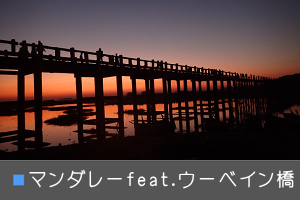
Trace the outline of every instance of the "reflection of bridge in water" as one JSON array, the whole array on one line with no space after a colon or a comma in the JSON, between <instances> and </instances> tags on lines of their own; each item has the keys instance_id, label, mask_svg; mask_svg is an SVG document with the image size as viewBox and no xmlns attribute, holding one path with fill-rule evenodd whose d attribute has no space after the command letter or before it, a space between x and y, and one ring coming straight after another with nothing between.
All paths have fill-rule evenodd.
<instances>
[{"instance_id":1,"label":"reflection of bridge in water","mask_svg":"<svg viewBox=\"0 0 300 200\"><path fill-rule=\"evenodd\" d=\"M122 76L130 76L132 83L132 101L136 134L143 132L137 106L138 102L136 79L141 79L145 81L147 111L143 119L144 128L155 126L160 121L159 116L163 113L163 121L172 124L175 120L179 127L179 132L199 132L204 129L204 125L215 127L222 127L233 128L243 123L248 115L260 115L266 113L266 83L268 78L244 74L240 74L218 70L193 67L167 63L162 61L146 60L124 57L120 55L105 55L100 48L97 52L90 52L78 50L46 46L41 43L35 44L29 44L24 41L20 44L14 40L8 41L0 40L1 45L7 45L9 50L0 50L0 75L17 75L18 79L18 130L9 132L1 133L0 143L18 140L18 150L25 150L25 138L35 137L36 148L42 148L43 144L42 95L42 72L59 73L73 73L76 80L78 123L78 138L80 142L84 142L83 133L94 133L99 141L104 140L107 135L106 128L116 128L107 124L118 122L118 137L124 137L124 113L123 106L124 102ZM118 118L105 118L103 86L103 78L116 76L118 107ZM94 77L95 85L96 120L83 120L82 77ZM25 129L25 104L24 81L27 74L34 74L35 131ZM156 111L155 79L162 79L164 111ZM84 124L91 124L97 127L93 130L84 130ZM22 45L17 53L16 49L17 44ZM175 84L177 92L171 91ZM175 102L179 102L177 106L173 107ZM191 83L191 88L187 87Z\"/></svg>"}]
</instances>

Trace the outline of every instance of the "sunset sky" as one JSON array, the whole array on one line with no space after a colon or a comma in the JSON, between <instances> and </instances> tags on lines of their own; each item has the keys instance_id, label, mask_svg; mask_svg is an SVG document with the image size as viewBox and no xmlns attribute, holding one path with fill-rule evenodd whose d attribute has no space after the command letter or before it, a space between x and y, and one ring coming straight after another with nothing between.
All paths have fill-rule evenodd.
<instances>
[{"instance_id":1,"label":"sunset sky","mask_svg":"<svg viewBox=\"0 0 300 200\"><path fill-rule=\"evenodd\" d=\"M0 1L0 39L7 40L15 39L19 41L25 40L30 43L40 41L47 45L91 51L95 51L100 47L106 54L113 54L117 53L127 57L162 60L172 63L209 68L221 69L225 71L252 74L276 78L281 76L300 72L300 1L280 1L276 0L268 1L234 1L230 0L222 1L211 0L203 1L173 1L156 0L146 1L142 0L136 1L103 1L99 0L91 1L65 1L61 0L43 1L7 1ZM44 99L57 99L65 97L75 97L75 80L72 74L45 74L43 76L43 92ZM17 77L0 75L0 101L16 100L17 94ZM93 96L94 83L92 78L83 78L84 96ZM29 74L26 78L26 99L32 99L33 93L33 76ZM116 91L114 78L105 79L105 93L109 95ZM124 93L130 92L130 78L124 78ZM0 50L8 47L0 45ZM140 80L140 85L145 84Z\"/></svg>"}]
</instances>

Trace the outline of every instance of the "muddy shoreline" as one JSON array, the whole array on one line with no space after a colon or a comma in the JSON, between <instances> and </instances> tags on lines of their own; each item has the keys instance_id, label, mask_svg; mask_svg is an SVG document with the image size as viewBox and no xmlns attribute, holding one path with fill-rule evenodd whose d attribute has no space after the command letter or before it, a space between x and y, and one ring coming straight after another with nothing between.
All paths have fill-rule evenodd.
<instances>
[{"instance_id":1,"label":"muddy shoreline","mask_svg":"<svg viewBox=\"0 0 300 200\"><path fill-rule=\"evenodd\" d=\"M79 144L74 144L65 146L47 147L39 151L35 150L27 150L23 152L0 152L0 158L3 160L191 160L189 159L198 160L300 160L300 150L299 146L300 142L300 129L292 129L290 130L239 130L205 133L177 134L163 136L129 137L112 139L108 139L102 142Z\"/></svg>"}]
</instances>

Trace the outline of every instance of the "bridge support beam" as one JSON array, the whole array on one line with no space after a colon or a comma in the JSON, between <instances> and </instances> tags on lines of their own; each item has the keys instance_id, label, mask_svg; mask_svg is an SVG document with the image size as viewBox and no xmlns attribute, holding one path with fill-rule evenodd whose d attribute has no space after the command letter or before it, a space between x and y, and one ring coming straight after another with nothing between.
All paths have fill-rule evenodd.
<instances>
[{"instance_id":1,"label":"bridge support beam","mask_svg":"<svg viewBox=\"0 0 300 200\"><path fill-rule=\"evenodd\" d=\"M98 141L102 141L105 140L106 136L105 125L105 116L104 101L103 82L103 76L99 75L96 75L95 78L95 90L96 108L96 123L97 139Z\"/></svg>"},{"instance_id":2,"label":"bridge support beam","mask_svg":"<svg viewBox=\"0 0 300 200\"><path fill-rule=\"evenodd\" d=\"M137 108L137 91L136 82L136 78L132 77L131 76L132 86L132 97L133 103L134 119L134 128L137 128L138 121Z\"/></svg>"},{"instance_id":3,"label":"bridge support beam","mask_svg":"<svg viewBox=\"0 0 300 200\"><path fill-rule=\"evenodd\" d=\"M256 97L259 93L259 90L254 90L255 84L254 86L255 82L255 80L254 82L252 75L251 77L250 86L249 86L251 98L250 102L251 106L251 111L252 109L251 113L254 115L259 115L260 113L260 99L256 99ZM256 91L257 93L254 92ZM258 108L258 113L257 111Z\"/></svg>"},{"instance_id":4,"label":"bridge support beam","mask_svg":"<svg viewBox=\"0 0 300 200\"><path fill-rule=\"evenodd\" d=\"M149 79L145 79L145 84L146 98L147 114L147 123L150 124L151 124L152 120L151 122L151 110L153 109L151 109L150 90L150 84Z\"/></svg>"},{"instance_id":5,"label":"bridge support beam","mask_svg":"<svg viewBox=\"0 0 300 200\"><path fill-rule=\"evenodd\" d=\"M151 102L151 106L152 118L152 122L155 122L156 120L156 107L155 102L156 100L155 95L155 90L154 79L152 76L150 79L150 88Z\"/></svg>"},{"instance_id":6,"label":"bridge support beam","mask_svg":"<svg viewBox=\"0 0 300 200\"><path fill-rule=\"evenodd\" d=\"M226 113L226 105L225 100L226 102L224 87L224 80L222 76L220 80L221 86L221 94L222 108L222 112L223 122L226 122L226 116L227 118ZM222 74L223 76L223 73Z\"/></svg>"},{"instance_id":7,"label":"bridge support beam","mask_svg":"<svg viewBox=\"0 0 300 200\"><path fill-rule=\"evenodd\" d=\"M217 77L217 71L215 70L213 70L213 85L214 101L214 110L215 118L218 122L220 120L219 111L219 104L218 100L219 100L218 92Z\"/></svg>"},{"instance_id":8,"label":"bridge support beam","mask_svg":"<svg viewBox=\"0 0 300 200\"><path fill-rule=\"evenodd\" d=\"M245 122L247 111L247 106L246 97L244 96L245 94L245 87L244 80L242 80L240 84L241 88L241 91L243 99L243 109L240 113L240 114L243 118L243 123Z\"/></svg>"},{"instance_id":9,"label":"bridge support beam","mask_svg":"<svg viewBox=\"0 0 300 200\"><path fill-rule=\"evenodd\" d=\"M117 75L116 80L117 78L117 90L118 106L118 115L119 131L119 135L120 137L124 137L124 112L123 105L124 107L123 98L123 88L122 79L122 75Z\"/></svg>"},{"instance_id":10,"label":"bridge support beam","mask_svg":"<svg viewBox=\"0 0 300 200\"><path fill-rule=\"evenodd\" d=\"M236 122L238 124L240 123L239 108L239 97L238 90L237 79L238 77L235 73L235 76L233 80L233 84L234 96L234 101L235 107L234 105Z\"/></svg>"},{"instance_id":11,"label":"bridge support beam","mask_svg":"<svg viewBox=\"0 0 300 200\"><path fill-rule=\"evenodd\" d=\"M250 114L251 110L249 102L250 101L249 90L249 82L247 78L247 74L246 73L246 77L245 77L243 85L244 85L244 89L243 90L244 92L245 104L246 102L245 107L245 115L246 113L245 117Z\"/></svg>"},{"instance_id":12,"label":"bridge support beam","mask_svg":"<svg viewBox=\"0 0 300 200\"><path fill-rule=\"evenodd\" d=\"M227 92L228 100L229 116L229 121L232 123L234 122L233 108L232 103L232 88L231 79L228 79L227 82ZM233 125L234 125L234 124L230 124Z\"/></svg>"},{"instance_id":13,"label":"bridge support beam","mask_svg":"<svg viewBox=\"0 0 300 200\"><path fill-rule=\"evenodd\" d=\"M187 79L184 79L184 86L185 102L185 106L186 122L186 132L189 133L190 133L190 124L189 109L189 105L188 103L189 99L188 86Z\"/></svg>"},{"instance_id":14,"label":"bridge support beam","mask_svg":"<svg viewBox=\"0 0 300 200\"><path fill-rule=\"evenodd\" d=\"M169 114L168 107L169 101L168 96L167 85L167 81L166 77L163 77L162 80L163 90L164 106L164 117L167 121L169 119L168 114Z\"/></svg>"},{"instance_id":15,"label":"bridge support beam","mask_svg":"<svg viewBox=\"0 0 300 200\"><path fill-rule=\"evenodd\" d=\"M82 77L80 75L76 74L75 73L76 85L76 92L77 108L78 126L78 142L80 143L84 143L83 136L83 104L82 87Z\"/></svg>"},{"instance_id":16,"label":"bridge support beam","mask_svg":"<svg viewBox=\"0 0 300 200\"><path fill-rule=\"evenodd\" d=\"M42 73L38 66L34 73L34 95L35 113L35 137L36 147L37 149L41 149L42 147L43 139L43 135L42 131L43 127L42 112Z\"/></svg>"},{"instance_id":17,"label":"bridge support beam","mask_svg":"<svg viewBox=\"0 0 300 200\"><path fill-rule=\"evenodd\" d=\"M25 149L25 143L24 145L25 139L25 99L25 77L24 73L20 72L20 69L19 71L18 76L17 80L18 79L17 85L19 86L17 87L18 93L18 128L18 151L24 151Z\"/></svg>"},{"instance_id":18,"label":"bridge support beam","mask_svg":"<svg viewBox=\"0 0 300 200\"><path fill-rule=\"evenodd\" d=\"M177 81L176 79L177 83L177 87L178 103L178 113L179 125L179 129L181 134L183 133L183 129L182 114L182 109L181 102L182 100L181 95L180 80L179 78Z\"/></svg>"},{"instance_id":19,"label":"bridge support beam","mask_svg":"<svg viewBox=\"0 0 300 200\"><path fill-rule=\"evenodd\" d=\"M263 109L261 109L263 107L263 103L260 103L260 99L261 100L264 98L260 98L262 99L258 98L262 96L261 93L260 89L258 87L258 82L255 78L255 76L253 82L254 91L253 93L255 101L255 106L256 114L257 116L260 112L262 110L262 115L263 113Z\"/></svg>"},{"instance_id":20,"label":"bridge support beam","mask_svg":"<svg viewBox=\"0 0 300 200\"><path fill-rule=\"evenodd\" d=\"M196 86L196 82L193 77L192 81L192 85L193 97L194 115L194 124L195 132L198 133L199 131L198 113L197 104L197 97Z\"/></svg>"},{"instance_id":21,"label":"bridge support beam","mask_svg":"<svg viewBox=\"0 0 300 200\"><path fill-rule=\"evenodd\" d=\"M207 91L206 92L207 98L208 112L209 118L212 118L213 116L211 105L211 91L210 86L210 82L209 78L206 82L207 87ZM210 70L208 70L208 76L210 76Z\"/></svg>"},{"instance_id":22,"label":"bridge support beam","mask_svg":"<svg viewBox=\"0 0 300 200\"><path fill-rule=\"evenodd\" d=\"M199 81L198 82L199 88L199 92L200 108L200 113L201 125L201 129L203 133L203 126L204 116L203 101L202 85L201 77Z\"/></svg>"},{"instance_id":23,"label":"bridge support beam","mask_svg":"<svg viewBox=\"0 0 300 200\"><path fill-rule=\"evenodd\" d=\"M169 113L170 121L173 121L173 114L172 101L173 103L172 98L172 82L170 81L172 81L170 78L168 81L167 79L168 85L168 97L169 109Z\"/></svg>"}]
</instances>

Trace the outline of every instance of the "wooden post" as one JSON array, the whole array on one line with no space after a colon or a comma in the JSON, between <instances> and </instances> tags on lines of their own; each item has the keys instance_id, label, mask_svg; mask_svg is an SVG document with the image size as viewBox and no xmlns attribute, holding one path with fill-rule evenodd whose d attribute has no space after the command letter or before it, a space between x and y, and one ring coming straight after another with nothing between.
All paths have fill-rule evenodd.
<instances>
[{"instance_id":1,"label":"wooden post","mask_svg":"<svg viewBox=\"0 0 300 200\"><path fill-rule=\"evenodd\" d=\"M102 69L101 63L102 61L101 49L100 48L98 52L97 50L97 64L98 70L94 78L95 86L95 97L96 117L96 133L98 142L106 139L105 120L105 111L104 96L104 92L103 77L101 73Z\"/></svg>"},{"instance_id":2,"label":"wooden post","mask_svg":"<svg viewBox=\"0 0 300 200\"><path fill-rule=\"evenodd\" d=\"M264 108L264 96L265 94L263 92L263 82L264 78L263 80L264 77L260 77L260 79L258 79L257 84L258 97L261 101L260 102L260 108L259 108L262 115L266 114L265 113Z\"/></svg>"},{"instance_id":3,"label":"wooden post","mask_svg":"<svg viewBox=\"0 0 300 200\"><path fill-rule=\"evenodd\" d=\"M185 105L186 121L186 129L187 133L190 133L190 123L189 119L190 121L189 112L189 106L188 102L189 100L189 96L187 82L187 75L184 80L184 89L185 99L184 97L185 101Z\"/></svg>"},{"instance_id":4,"label":"wooden post","mask_svg":"<svg viewBox=\"0 0 300 200\"><path fill-rule=\"evenodd\" d=\"M61 60L61 56L60 49L56 47L55 50L55 57L56 61L60 61Z\"/></svg>"},{"instance_id":5,"label":"wooden post","mask_svg":"<svg viewBox=\"0 0 300 200\"><path fill-rule=\"evenodd\" d=\"M249 79L247 74L245 74L244 87L244 94L246 105L246 111L247 115L251 114L251 107L249 101L250 101L249 88Z\"/></svg>"},{"instance_id":6,"label":"wooden post","mask_svg":"<svg viewBox=\"0 0 300 200\"><path fill-rule=\"evenodd\" d=\"M248 93L248 113L252 115L253 115L253 105L251 101L253 99L252 90L253 88L251 86L252 82L251 78L252 80L251 76L248 76L248 80L247 83L248 91L247 89Z\"/></svg>"},{"instance_id":7,"label":"wooden post","mask_svg":"<svg viewBox=\"0 0 300 200\"><path fill-rule=\"evenodd\" d=\"M169 99L168 98L167 85L167 81L166 74L164 74L162 80L163 88L164 104L164 117L167 121L168 119L168 113L169 115L168 108L168 103ZM167 67L167 62L165 62L165 67L164 71ZM163 61L161 61L161 64L163 64Z\"/></svg>"},{"instance_id":8,"label":"wooden post","mask_svg":"<svg viewBox=\"0 0 300 200\"><path fill-rule=\"evenodd\" d=\"M242 74L240 83L239 84L240 96L241 94L240 98L243 99L243 103L241 109L240 114L242 121L242 123L244 123L246 118L246 100L244 92L245 92L244 78L244 74Z\"/></svg>"},{"instance_id":9,"label":"wooden post","mask_svg":"<svg viewBox=\"0 0 300 200\"><path fill-rule=\"evenodd\" d=\"M247 76L246 86L247 88L246 92L248 93L247 96L248 111L249 112L247 113L252 115L253 114L252 111L251 98L252 100L251 90L250 88L251 84L251 80L249 76Z\"/></svg>"},{"instance_id":10,"label":"wooden post","mask_svg":"<svg viewBox=\"0 0 300 200\"><path fill-rule=\"evenodd\" d=\"M134 118L134 126L136 129L138 122L137 107L137 92L136 83L136 79L135 77L131 77L132 85L133 100L133 104Z\"/></svg>"},{"instance_id":11,"label":"wooden post","mask_svg":"<svg viewBox=\"0 0 300 200\"><path fill-rule=\"evenodd\" d=\"M137 63L136 67L138 70L139 73L141 67L140 64L140 58L137 58Z\"/></svg>"},{"instance_id":12,"label":"wooden post","mask_svg":"<svg viewBox=\"0 0 300 200\"><path fill-rule=\"evenodd\" d=\"M243 114L244 114L243 110L244 104L242 90L243 89L242 86L242 74L238 74L238 79L236 83L238 96L239 101L237 102L240 103L236 105L238 105L237 109L239 112L239 114L240 122L243 123Z\"/></svg>"},{"instance_id":13,"label":"wooden post","mask_svg":"<svg viewBox=\"0 0 300 200\"><path fill-rule=\"evenodd\" d=\"M244 109L245 103L243 95L243 78L242 80L243 74L240 74L237 82L237 90L239 95L240 105L238 105L240 121L242 123L244 123L244 119L245 115Z\"/></svg>"},{"instance_id":14,"label":"wooden post","mask_svg":"<svg viewBox=\"0 0 300 200\"><path fill-rule=\"evenodd\" d=\"M178 112L179 118L178 116L179 122L179 127L180 133L183 133L183 129L182 118L182 114L181 99L182 101L181 96L180 81L180 79L176 80L177 82L177 87L178 103ZM177 66L179 65L177 64L176 64Z\"/></svg>"},{"instance_id":15,"label":"wooden post","mask_svg":"<svg viewBox=\"0 0 300 200\"><path fill-rule=\"evenodd\" d=\"M255 95L256 97L254 86L254 82L255 82L253 78L254 78L256 77L251 75L253 74L250 74L249 88L250 98L251 110L251 114L254 115L258 114L260 112L256 113L256 108L258 108L258 106L256 106L260 103L257 101L256 100Z\"/></svg>"},{"instance_id":16,"label":"wooden post","mask_svg":"<svg viewBox=\"0 0 300 200\"><path fill-rule=\"evenodd\" d=\"M76 93L77 107L78 125L78 142L80 143L84 143L83 136L83 105L82 88L82 78L79 74L75 74L76 84Z\"/></svg>"},{"instance_id":17,"label":"wooden post","mask_svg":"<svg viewBox=\"0 0 300 200\"><path fill-rule=\"evenodd\" d=\"M260 90L261 89L260 84L260 78L258 77L253 77L253 92L255 104L255 109L256 115L259 114L263 114L262 105L262 94Z\"/></svg>"},{"instance_id":18,"label":"wooden post","mask_svg":"<svg viewBox=\"0 0 300 200\"><path fill-rule=\"evenodd\" d=\"M171 81L173 80L169 79L167 80L168 82L168 94L169 100L168 98L169 108L170 121L173 121L173 114L172 101L173 103L172 98L172 89L171 85L172 85Z\"/></svg>"},{"instance_id":19,"label":"wooden post","mask_svg":"<svg viewBox=\"0 0 300 200\"><path fill-rule=\"evenodd\" d=\"M248 77L248 85L247 83L248 89L248 96L249 102L248 100L249 104L248 102L249 106L249 112L251 115L255 115L255 108L254 110L255 106L253 100L254 100L253 91L253 87L252 83L253 84L252 76L251 73Z\"/></svg>"},{"instance_id":20,"label":"wooden post","mask_svg":"<svg viewBox=\"0 0 300 200\"><path fill-rule=\"evenodd\" d=\"M42 114L42 72L41 67L43 60L43 49L44 51L43 45L40 41L38 44L38 63L35 68L34 71L34 94L35 114L35 137L36 147L37 149L41 149L42 147L43 138L42 129L43 125Z\"/></svg>"},{"instance_id":21,"label":"wooden post","mask_svg":"<svg viewBox=\"0 0 300 200\"><path fill-rule=\"evenodd\" d=\"M151 112L150 97L150 86L149 79L145 79L145 86L146 96L147 112L147 123L150 124L151 124Z\"/></svg>"},{"instance_id":22,"label":"wooden post","mask_svg":"<svg viewBox=\"0 0 300 200\"><path fill-rule=\"evenodd\" d=\"M119 131L119 135L120 137L124 137L124 112L123 105L124 107L123 96L123 86L122 82L123 68L123 57L121 54L119 57L119 64L120 71L117 76L116 78L117 80L117 86L118 110L118 115ZM118 58L118 57L116 57L116 61Z\"/></svg>"},{"instance_id":23,"label":"wooden post","mask_svg":"<svg viewBox=\"0 0 300 200\"><path fill-rule=\"evenodd\" d=\"M231 80L232 82L231 77L231 72L229 72L229 76L227 76L227 84L228 100L229 114L229 118L232 123L234 120L233 110L232 101L232 89Z\"/></svg>"},{"instance_id":24,"label":"wooden post","mask_svg":"<svg viewBox=\"0 0 300 200\"><path fill-rule=\"evenodd\" d=\"M105 127L105 114L104 101L103 82L103 78L99 72L98 73L95 77L95 90L96 108L96 122L97 140L100 141L105 140L106 136Z\"/></svg>"},{"instance_id":25,"label":"wooden post","mask_svg":"<svg viewBox=\"0 0 300 200\"><path fill-rule=\"evenodd\" d=\"M84 52L84 58L85 64L89 65L87 64L89 64L89 54L86 52Z\"/></svg>"},{"instance_id":26,"label":"wooden post","mask_svg":"<svg viewBox=\"0 0 300 200\"><path fill-rule=\"evenodd\" d=\"M155 105L156 100L155 95L155 90L154 79L152 76L150 79L150 87L151 103L151 108L152 118L152 122L155 122L156 120L156 103Z\"/></svg>"},{"instance_id":27,"label":"wooden post","mask_svg":"<svg viewBox=\"0 0 300 200\"><path fill-rule=\"evenodd\" d=\"M74 47L71 47L70 50L70 56L72 64L73 70L76 66L76 62L75 51Z\"/></svg>"},{"instance_id":28,"label":"wooden post","mask_svg":"<svg viewBox=\"0 0 300 200\"><path fill-rule=\"evenodd\" d=\"M196 84L196 74L193 74L192 77L191 82L192 80L192 88L193 98L194 114L194 124L195 132L198 133L199 131L198 113L197 108L197 99ZM193 68L196 70L196 67Z\"/></svg>"},{"instance_id":29,"label":"wooden post","mask_svg":"<svg viewBox=\"0 0 300 200\"><path fill-rule=\"evenodd\" d=\"M219 71L220 75L221 91L222 108L223 123L224 122L226 122L226 110L225 101L226 97L225 99L224 83L223 71Z\"/></svg>"},{"instance_id":30,"label":"wooden post","mask_svg":"<svg viewBox=\"0 0 300 200\"><path fill-rule=\"evenodd\" d=\"M260 105L259 101L260 95L258 89L258 81L256 77L254 75L253 79L254 83L254 91L255 99L254 97L256 109L256 115L259 115L260 113Z\"/></svg>"},{"instance_id":31,"label":"wooden post","mask_svg":"<svg viewBox=\"0 0 300 200\"><path fill-rule=\"evenodd\" d=\"M199 89L199 93L200 107L200 111L201 123L201 128L203 133L203 126L204 116L203 101L203 97L202 84L203 72L204 70L202 66L201 71L202 72L198 71L200 72L198 73L200 77L198 80Z\"/></svg>"},{"instance_id":32,"label":"wooden post","mask_svg":"<svg viewBox=\"0 0 300 200\"><path fill-rule=\"evenodd\" d=\"M250 111L252 115L256 115L256 111L255 98L254 83L252 74L251 76L250 74L248 86L249 88L249 94L250 98L249 103L250 103L251 111Z\"/></svg>"},{"instance_id":33,"label":"wooden post","mask_svg":"<svg viewBox=\"0 0 300 200\"><path fill-rule=\"evenodd\" d=\"M240 120L239 111L239 99L238 88L237 83L239 79L238 73L237 75L236 72L233 78L233 87L234 93L235 109L235 114L236 122L238 125L240 121L239 118Z\"/></svg>"},{"instance_id":34,"label":"wooden post","mask_svg":"<svg viewBox=\"0 0 300 200\"><path fill-rule=\"evenodd\" d=\"M11 51L12 53L16 53L16 46L18 43L14 40L16 39L12 39L11 42Z\"/></svg>"},{"instance_id":35,"label":"wooden post","mask_svg":"<svg viewBox=\"0 0 300 200\"><path fill-rule=\"evenodd\" d=\"M241 76L243 75L239 74L238 75L237 87L238 97L238 101L239 99L238 103L240 103L236 105L238 105L237 109L238 108L237 110L239 111L239 118L241 123L243 123L244 119L244 110L243 112L244 107L244 103L242 93L242 78Z\"/></svg>"},{"instance_id":36,"label":"wooden post","mask_svg":"<svg viewBox=\"0 0 300 200\"><path fill-rule=\"evenodd\" d=\"M245 76L246 75L242 74L241 89L242 87L241 92L243 100L244 98L244 102L243 106L244 104L243 111L243 124L245 121L246 117L248 113L247 110L248 112L248 104L246 96L247 96L246 91L247 90L246 87L246 81Z\"/></svg>"},{"instance_id":37,"label":"wooden post","mask_svg":"<svg viewBox=\"0 0 300 200\"><path fill-rule=\"evenodd\" d=\"M260 98L262 98L261 109L262 107L262 113L263 115L266 114L266 109L265 109L266 107L266 103L265 105L266 101L266 98L265 100L266 96L265 88L266 80L264 76L263 78L260 82L260 88L259 86L260 93L260 95L261 93Z\"/></svg>"},{"instance_id":38,"label":"wooden post","mask_svg":"<svg viewBox=\"0 0 300 200\"><path fill-rule=\"evenodd\" d=\"M120 137L124 137L124 119L123 98L123 92L122 79L122 75L117 75L117 88L118 104L118 115L119 131L119 135Z\"/></svg>"},{"instance_id":39,"label":"wooden post","mask_svg":"<svg viewBox=\"0 0 300 200\"><path fill-rule=\"evenodd\" d=\"M247 114L247 100L246 96L247 96L246 92L247 90L246 83L245 74L242 74L241 89L241 94L244 101L244 105L243 112L244 121L245 121Z\"/></svg>"},{"instance_id":40,"label":"wooden post","mask_svg":"<svg viewBox=\"0 0 300 200\"><path fill-rule=\"evenodd\" d=\"M207 72L206 77L208 78L207 81L207 90L206 92L207 96L208 108L208 112L209 118L212 118L213 114L212 116L211 101L211 92L210 85L211 73L210 69L207 69Z\"/></svg>"},{"instance_id":41,"label":"wooden post","mask_svg":"<svg viewBox=\"0 0 300 200\"><path fill-rule=\"evenodd\" d=\"M25 139L25 98L25 76L21 68L23 66L20 66L18 72L18 83L17 81L18 86L17 90L18 90L18 129L18 151L24 151L25 149L25 143L24 145Z\"/></svg>"},{"instance_id":42,"label":"wooden post","mask_svg":"<svg viewBox=\"0 0 300 200\"><path fill-rule=\"evenodd\" d=\"M152 60L152 64L151 73L152 71L150 78L150 86L151 100L151 104L152 118L152 122L155 122L156 120L156 108L155 101L156 103L155 92L154 77L154 64L155 64L154 60Z\"/></svg>"},{"instance_id":43,"label":"wooden post","mask_svg":"<svg viewBox=\"0 0 300 200\"><path fill-rule=\"evenodd\" d=\"M245 95L246 97L248 109L247 113L250 115L254 114L252 112L252 106L251 101L252 97L251 90L251 78L250 76L246 74L246 89L245 91L246 95Z\"/></svg>"},{"instance_id":44,"label":"wooden post","mask_svg":"<svg viewBox=\"0 0 300 200\"><path fill-rule=\"evenodd\" d=\"M219 113L219 107L218 98L219 100L218 93L217 78L217 70L213 70L213 85L214 101L214 108L215 118L218 122L220 120Z\"/></svg>"}]
</instances>

